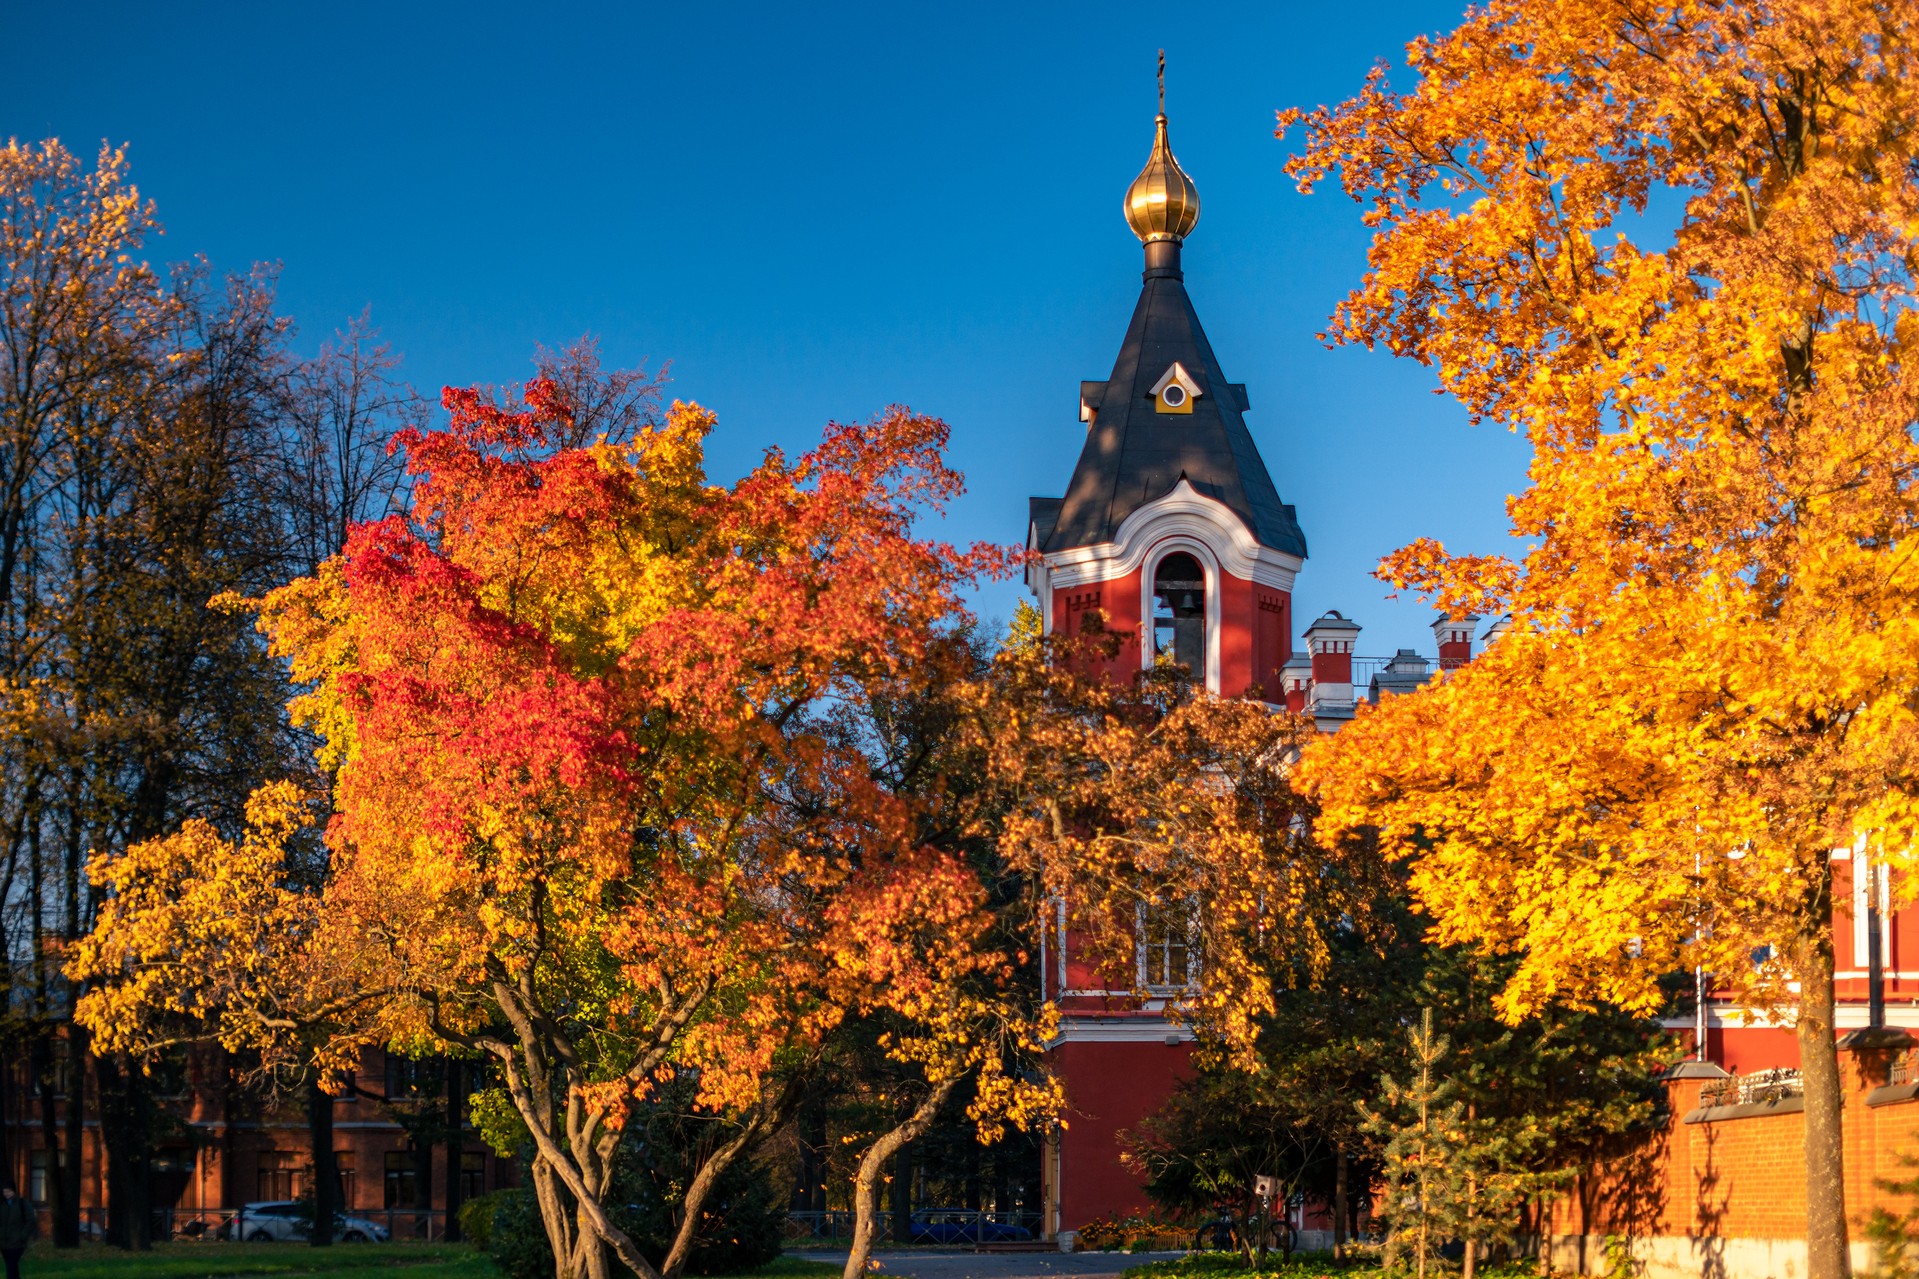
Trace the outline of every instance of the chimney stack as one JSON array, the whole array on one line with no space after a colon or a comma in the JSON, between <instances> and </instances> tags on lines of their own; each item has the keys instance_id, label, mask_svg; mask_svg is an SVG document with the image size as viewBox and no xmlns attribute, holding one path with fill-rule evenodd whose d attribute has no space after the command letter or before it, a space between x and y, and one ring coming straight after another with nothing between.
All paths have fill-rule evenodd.
<instances>
[{"instance_id":1,"label":"chimney stack","mask_svg":"<svg viewBox=\"0 0 1919 1279\"><path fill-rule=\"evenodd\" d=\"M1310 655L1311 677L1310 699L1312 703L1341 703L1349 705L1354 701L1352 682L1352 661L1359 626L1336 611L1328 611L1308 628L1303 637Z\"/></svg>"},{"instance_id":2,"label":"chimney stack","mask_svg":"<svg viewBox=\"0 0 1919 1279\"><path fill-rule=\"evenodd\" d=\"M1306 708L1309 687L1312 681L1312 663L1304 653L1295 652L1285 662L1280 673L1282 700L1288 711L1295 713L1303 712Z\"/></svg>"},{"instance_id":3,"label":"chimney stack","mask_svg":"<svg viewBox=\"0 0 1919 1279\"><path fill-rule=\"evenodd\" d=\"M1455 669L1465 665L1471 660L1473 636L1479 617L1472 614L1456 620L1442 613L1432 626L1438 647L1439 667L1442 671Z\"/></svg>"}]
</instances>

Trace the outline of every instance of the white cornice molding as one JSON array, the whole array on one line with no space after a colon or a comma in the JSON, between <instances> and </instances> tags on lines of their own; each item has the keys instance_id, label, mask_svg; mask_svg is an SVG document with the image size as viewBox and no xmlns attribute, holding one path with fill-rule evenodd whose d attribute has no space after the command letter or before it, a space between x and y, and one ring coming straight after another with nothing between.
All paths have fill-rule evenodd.
<instances>
[{"instance_id":1,"label":"white cornice molding","mask_svg":"<svg viewBox=\"0 0 1919 1279\"><path fill-rule=\"evenodd\" d=\"M1708 1009L1708 1028L1734 1033L1746 1030L1790 1030L1795 1028L1795 1018L1787 1011L1770 1011L1762 1008L1712 1003ZM1870 1025L1870 1010L1865 1000L1842 1000L1836 1001L1833 1023L1835 1030L1861 1029ZM1885 1024L1919 1031L1919 1007L1894 1004L1888 1001L1885 1011ZM1663 1027L1675 1030L1691 1030L1696 1028L1695 1015L1659 1019ZM1865 975L1840 973L1838 977L1861 977Z\"/></svg>"},{"instance_id":2,"label":"white cornice molding","mask_svg":"<svg viewBox=\"0 0 1919 1279\"><path fill-rule=\"evenodd\" d=\"M1197 492L1183 476L1171 492L1136 509L1123 520L1111 541L1044 555L1046 589L1065 589L1114 579L1135 571L1161 542L1176 536L1193 539L1211 550L1225 574L1290 593L1304 559L1260 545L1243 521L1224 504Z\"/></svg>"},{"instance_id":3,"label":"white cornice molding","mask_svg":"<svg viewBox=\"0 0 1919 1279\"><path fill-rule=\"evenodd\" d=\"M1045 1045L1049 1049L1073 1042L1186 1044L1196 1042L1196 1037L1191 1028L1183 1024L1155 1017L1103 1020L1082 1019L1070 1017L1062 1018L1057 1035Z\"/></svg>"}]
</instances>

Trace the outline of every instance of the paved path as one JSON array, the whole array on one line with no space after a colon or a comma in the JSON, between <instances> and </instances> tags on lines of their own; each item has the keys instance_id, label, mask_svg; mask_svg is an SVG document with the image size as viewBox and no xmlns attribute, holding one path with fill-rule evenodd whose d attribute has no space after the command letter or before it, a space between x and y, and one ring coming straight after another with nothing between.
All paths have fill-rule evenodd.
<instances>
[{"instance_id":1,"label":"paved path","mask_svg":"<svg viewBox=\"0 0 1919 1279\"><path fill-rule=\"evenodd\" d=\"M1074 1252L975 1253L956 1251L906 1251L876 1250L872 1256L881 1264L880 1274L905 1279L1112 1279L1126 1270L1149 1261L1180 1257L1185 1253ZM841 1265L848 1255L844 1252L812 1251L794 1254Z\"/></svg>"}]
</instances>

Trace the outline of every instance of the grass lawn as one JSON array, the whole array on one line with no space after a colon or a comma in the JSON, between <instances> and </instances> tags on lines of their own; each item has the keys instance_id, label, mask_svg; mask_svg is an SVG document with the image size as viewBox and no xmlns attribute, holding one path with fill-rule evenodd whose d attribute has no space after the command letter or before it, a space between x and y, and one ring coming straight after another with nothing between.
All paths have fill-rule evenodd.
<instances>
[{"instance_id":1,"label":"grass lawn","mask_svg":"<svg viewBox=\"0 0 1919 1279\"><path fill-rule=\"evenodd\" d=\"M211 1279L228 1276L299 1276L305 1279L341 1279L370 1272L391 1271L397 1279L495 1279L500 1273L488 1257L465 1245L400 1244L341 1244L322 1249L294 1243L177 1242L157 1244L147 1253L129 1252L89 1243L72 1250L55 1250L42 1240L29 1249L22 1266L23 1279Z\"/></svg>"},{"instance_id":2,"label":"grass lawn","mask_svg":"<svg viewBox=\"0 0 1919 1279\"><path fill-rule=\"evenodd\" d=\"M91 1244L72 1250L55 1250L42 1240L30 1248L22 1264L23 1279L225 1279L238 1276L285 1277L289 1279L347 1279L385 1271L391 1279L501 1279L501 1273L489 1257L468 1246L412 1243L382 1244L342 1244L324 1249L289 1243L254 1244L207 1242L157 1244L149 1253L134 1253ZM750 1275L750 1279L823 1279L841 1273L836 1266L794 1257L782 1257Z\"/></svg>"}]
</instances>

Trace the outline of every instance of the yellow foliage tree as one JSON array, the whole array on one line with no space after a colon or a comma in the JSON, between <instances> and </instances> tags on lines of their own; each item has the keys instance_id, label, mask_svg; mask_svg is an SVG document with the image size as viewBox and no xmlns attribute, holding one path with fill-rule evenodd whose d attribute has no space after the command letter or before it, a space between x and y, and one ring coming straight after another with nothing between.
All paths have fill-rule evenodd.
<instances>
[{"instance_id":1,"label":"yellow foliage tree","mask_svg":"<svg viewBox=\"0 0 1919 1279\"><path fill-rule=\"evenodd\" d=\"M1514 1016L1554 998L1656 1006L1658 974L1699 963L1748 1004L1783 1011L1797 1026L1805 1080L1809 1274L1834 1279L1849 1272L1833 1019L1832 850L1864 841L1907 868L1918 824L1913 671L1919 668L1919 557L1914 557L1919 243L1919 11L1903 0L1798 0L1792 3L1494 0L1448 35L1410 45L1411 87L1395 91L1382 67L1349 103L1280 117L1307 132L1292 169L1305 188L1334 175L1376 229L1368 274L1335 315L1332 340L1382 345L1428 364L1475 417L1526 432L1533 449L1529 489L1508 504L1515 534L1532 542L1523 562L1447 555L1435 542L1414 543L1382 564L1382 577L1430 593L1452 614L1510 611L1513 628L1479 660L1418 695L1392 700L1308 752L1304 767L1331 829L1377 826L1390 849L1417 860L1412 882L1440 937L1524 955L1504 1003Z\"/></svg>"},{"instance_id":2,"label":"yellow foliage tree","mask_svg":"<svg viewBox=\"0 0 1919 1279\"><path fill-rule=\"evenodd\" d=\"M581 444L576 400L546 377L527 385L522 413L478 393L448 392L448 428L400 433L414 482L408 513L355 527L343 552L259 602L263 627L309 691L293 709L317 734L334 783L324 876L303 895L283 884L300 796L280 786L259 793L237 840L198 823L94 864L111 903L67 970L92 985L74 1015L105 1046L138 1053L197 1025L276 1064L350 1067L368 1045L480 1055L496 1065L533 1149L531 1176L559 1276L672 1278L686 1264L719 1173L786 1121L806 1073L848 1018L889 1018L888 1051L942 1097L970 1076L982 1124L1029 1124L1054 1104L1053 1088L1014 1069L1045 1035L987 910L987 888L963 851L937 838L939 797L889 785L859 732L835 728L862 694L950 684L949 637L967 622L958 589L1005 558L991 547L963 551L915 537L913 523L960 489L944 461L945 425L898 408L865 425L829 427L819 447L793 461L775 452L730 489L706 483L702 453L711 415L680 403L625 441ZM677 1235L652 1257L607 1212L617 1151L635 1109L674 1076L694 1083L702 1109L731 1121L730 1134L676 1193Z\"/></svg>"}]
</instances>

